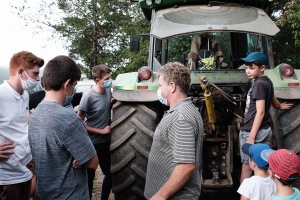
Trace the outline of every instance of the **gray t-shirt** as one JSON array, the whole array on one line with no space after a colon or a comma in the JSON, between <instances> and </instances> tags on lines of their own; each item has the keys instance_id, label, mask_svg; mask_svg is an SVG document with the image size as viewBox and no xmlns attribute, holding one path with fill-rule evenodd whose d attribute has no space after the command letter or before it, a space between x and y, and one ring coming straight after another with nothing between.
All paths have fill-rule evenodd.
<instances>
[{"instance_id":1,"label":"gray t-shirt","mask_svg":"<svg viewBox=\"0 0 300 200\"><path fill-rule=\"evenodd\" d=\"M150 199L165 183L170 177L177 164L182 163L195 163L195 168L190 178L184 186L172 196L168 199L193 199L198 200L201 188L200 175L200 167L202 154L203 132L203 124L201 116L198 110L191 102L190 97L182 100L166 113L157 127L155 131L153 142L149 156L146 178L146 182L144 194L147 199Z\"/></svg>"},{"instance_id":2,"label":"gray t-shirt","mask_svg":"<svg viewBox=\"0 0 300 200\"><path fill-rule=\"evenodd\" d=\"M111 105L110 101L111 95L111 90L112 89L108 88L105 94L101 94L97 93L94 89L92 89L88 91L82 96L79 107L79 110L86 112L87 125L91 127L96 128L102 129L111 124ZM106 142L111 140L111 134L95 134L89 133L90 138L93 144L102 143Z\"/></svg>"},{"instance_id":3,"label":"gray t-shirt","mask_svg":"<svg viewBox=\"0 0 300 200\"><path fill-rule=\"evenodd\" d=\"M35 196L35 200L42 199L89 199L88 187L86 169L87 168L83 167L77 169L73 168L72 164L75 158L79 164L83 165L97 154L87 134L86 129L82 122L81 118L73 111L55 102L48 102L42 101L35 110L29 122L29 142L31 149L37 177L37 186Z\"/></svg>"}]
</instances>

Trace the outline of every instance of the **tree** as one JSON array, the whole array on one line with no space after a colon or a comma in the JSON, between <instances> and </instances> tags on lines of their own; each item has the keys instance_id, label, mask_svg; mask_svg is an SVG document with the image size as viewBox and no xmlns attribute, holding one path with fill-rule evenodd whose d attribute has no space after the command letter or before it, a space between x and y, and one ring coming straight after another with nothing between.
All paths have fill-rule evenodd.
<instances>
[{"instance_id":1,"label":"tree","mask_svg":"<svg viewBox=\"0 0 300 200\"><path fill-rule=\"evenodd\" d=\"M281 30L274 38L273 42L274 54L275 63L287 63L291 64L295 68L300 68L299 64L300 58L299 56L300 48L300 4L299 0L291 0L289 1L283 0L281 1L277 1L275 5L276 5L275 10L276 11L281 13L277 19L276 18L276 23Z\"/></svg>"},{"instance_id":2,"label":"tree","mask_svg":"<svg viewBox=\"0 0 300 200\"><path fill-rule=\"evenodd\" d=\"M134 4L127 0L91 0L87 1L83 0L54 0L49 3L46 1L40 1L38 7L38 12L33 12L34 10L27 6L25 0L22 6L16 7L27 23L38 23L41 31L46 27L53 27L54 36L64 39L66 47L71 57L76 60L83 62L81 66L82 71L91 77L91 69L94 65L101 64L107 64L115 73L135 70L143 65L147 62L147 40L141 44L141 51L137 54L133 54L129 52L129 35L144 32L149 32L150 28L150 24L145 20L137 4Z\"/></svg>"}]
</instances>

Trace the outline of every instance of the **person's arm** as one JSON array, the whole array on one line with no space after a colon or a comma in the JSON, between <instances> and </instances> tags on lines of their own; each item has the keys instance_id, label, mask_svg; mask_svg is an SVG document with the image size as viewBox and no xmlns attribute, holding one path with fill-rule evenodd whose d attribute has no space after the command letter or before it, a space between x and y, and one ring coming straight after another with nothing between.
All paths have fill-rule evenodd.
<instances>
[{"instance_id":1,"label":"person's arm","mask_svg":"<svg viewBox=\"0 0 300 200\"><path fill-rule=\"evenodd\" d=\"M273 95L272 106L277 109L280 110L286 110L291 108L293 104L288 103L286 102L280 103L276 97L277 96Z\"/></svg>"},{"instance_id":2,"label":"person's arm","mask_svg":"<svg viewBox=\"0 0 300 200\"><path fill-rule=\"evenodd\" d=\"M90 159L90 160L85 163L85 166L88 168L92 169L96 169L98 165L98 160L97 153L95 156ZM77 160L74 160L73 163L73 167L76 168L81 168L82 165L79 164Z\"/></svg>"},{"instance_id":3,"label":"person's arm","mask_svg":"<svg viewBox=\"0 0 300 200\"><path fill-rule=\"evenodd\" d=\"M249 136L247 140L247 143L254 144L255 138L258 131L260 127L264 117L265 113L265 100L256 99L256 114L254 120Z\"/></svg>"},{"instance_id":4,"label":"person's arm","mask_svg":"<svg viewBox=\"0 0 300 200\"><path fill-rule=\"evenodd\" d=\"M104 129L94 128L87 125L85 125L86 129L87 129L88 133L97 134L107 134L111 133L111 128L110 126L106 126Z\"/></svg>"},{"instance_id":5,"label":"person's arm","mask_svg":"<svg viewBox=\"0 0 300 200\"><path fill-rule=\"evenodd\" d=\"M189 179L192 173L195 168L195 164L193 163L180 163L178 164L177 164L172 173L170 177L166 182L151 199L152 200L163 200L167 199L181 188Z\"/></svg>"},{"instance_id":6,"label":"person's arm","mask_svg":"<svg viewBox=\"0 0 300 200\"><path fill-rule=\"evenodd\" d=\"M87 125L85 125L86 129L87 129L88 133L97 134L107 134L111 133L111 128L110 126L106 126L104 129L94 128ZM81 110L80 110L76 113L82 118L83 122L86 116L86 112L85 112Z\"/></svg>"},{"instance_id":7,"label":"person's arm","mask_svg":"<svg viewBox=\"0 0 300 200\"><path fill-rule=\"evenodd\" d=\"M80 123L80 119L76 118L73 122L70 123L65 131L65 133L61 137L62 144L72 156L74 159L72 163L74 168L79 168L82 166L93 169L96 169L98 164L98 159L95 148L94 147L90 139L87 134L86 129L82 123Z\"/></svg>"},{"instance_id":8,"label":"person's arm","mask_svg":"<svg viewBox=\"0 0 300 200\"><path fill-rule=\"evenodd\" d=\"M14 153L14 151L12 149L16 148L15 147L13 144L13 142L4 142L0 144L0 161L9 159L9 155Z\"/></svg>"},{"instance_id":9,"label":"person's arm","mask_svg":"<svg viewBox=\"0 0 300 200\"><path fill-rule=\"evenodd\" d=\"M244 197L246 196L241 195L240 200L249 200L249 198Z\"/></svg>"},{"instance_id":10,"label":"person's arm","mask_svg":"<svg viewBox=\"0 0 300 200\"><path fill-rule=\"evenodd\" d=\"M86 162L85 166L88 168L96 170L98 166L99 162L98 160L97 153L95 156L91 158L88 162Z\"/></svg>"},{"instance_id":11,"label":"person's arm","mask_svg":"<svg viewBox=\"0 0 300 200\"><path fill-rule=\"evenodd\" d=\"M81 110L78 110L77 114L82 120L83 121L84 121L86 116L86 112Z\"/></svg>"}]
</instances>

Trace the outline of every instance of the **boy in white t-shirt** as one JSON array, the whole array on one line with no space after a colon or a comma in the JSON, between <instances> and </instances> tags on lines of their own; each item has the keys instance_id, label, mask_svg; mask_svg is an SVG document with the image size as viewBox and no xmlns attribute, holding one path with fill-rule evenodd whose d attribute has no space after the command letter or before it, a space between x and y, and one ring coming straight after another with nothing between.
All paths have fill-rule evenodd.
<instances>
[{"instance_id":1,"label":"boy in white t-shirt","mask_svg":"<svg viewBox=\"0 0 300 200\"><path fill-rule=\"evenodd\" d=\"M254 171L254 175L252 177L244 179L237 192L241 195L241 200L270 200L271 196L275 191L276 187L274 181L269 177L268 172L268 167L269 165L267 160L269 155L274 152L269 145L263 143L255 144L249 144L247 143L242 146L242 150L245 154L249 155L249 164L250 168Z\"/></svg>"}]
</instances>

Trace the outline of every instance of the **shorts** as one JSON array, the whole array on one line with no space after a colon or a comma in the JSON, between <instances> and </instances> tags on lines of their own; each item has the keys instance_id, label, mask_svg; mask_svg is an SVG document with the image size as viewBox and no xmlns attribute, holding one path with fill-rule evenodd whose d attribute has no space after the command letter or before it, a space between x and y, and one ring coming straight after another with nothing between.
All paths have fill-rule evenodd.
<instances>
[{"instance_id":1,"label":"shorts","mask_svg":"<svg viewBox=\"0 0 300 200\"><path fill-rule=\"evenodd\" d=\"M269 145L272 137L272 131L270 127L266 129L263 129L259 130L255 138L255 143L265 143ZM246 142L249 136L250 132L245 131L241 130L240 131L239 136L240 144L240 148L241 162L245 164L249 164L249 156L243 153L242 151L242 147Z\"/></svg>"}]
</instances>

